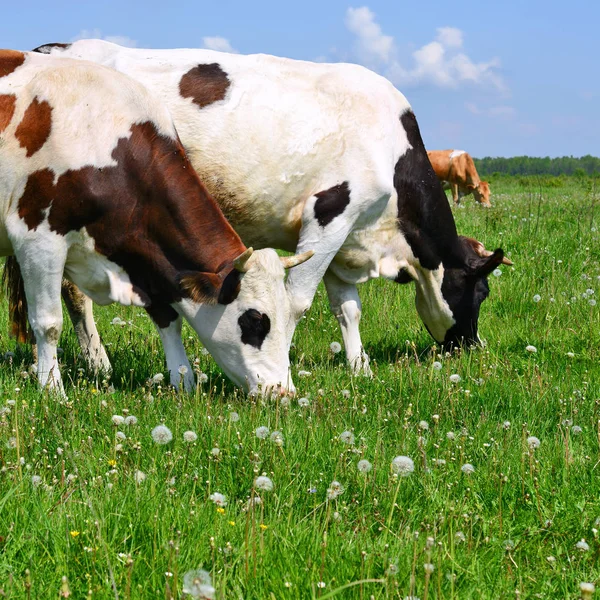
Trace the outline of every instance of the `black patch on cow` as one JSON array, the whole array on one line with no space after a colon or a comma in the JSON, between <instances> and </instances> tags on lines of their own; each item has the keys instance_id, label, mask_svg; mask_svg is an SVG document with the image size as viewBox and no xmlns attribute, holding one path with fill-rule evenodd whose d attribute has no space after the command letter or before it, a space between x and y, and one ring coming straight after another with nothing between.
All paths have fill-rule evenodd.
<instances>
[{"instance_id":1,"label":"black patch on cow","mask_svg":"<svg viewBox=\"0 0 600 600\"><path fill-rule=\"evenodd\" d=\"M317 199L314 206L314 210L315 216L321 227L325 227L330 223L338 216L342 214L350 202L350 190L348 182L346 181L341 184L335 186L327 190L316 193L315 195Z\"/></svg>"},{"instance_id":2,"label":"black patch on cow","mask_svg":"<svg viewBox=\"0 0 600 600\"><path fill-rule=\"evenodd\" d=\"M70 43L50 43L39 46L31 51L44 54L51 54L53 49L59 49L64 50L68 49L71 45Z\"/></svg>"},{"instance_id":3,"label":"black patch on cow","mask_svg":"<svg viewBox=\"0 0 600 600\"><path fill-rule=\"evenodd\" d=\"M155 302L146 308L146 311L159 328L163 329L166 328L180 316L171 305L166 303Z\"/></svg>"},{"instance_id":4,"label":"black patch on cow","mask_svg":"<svg viewBox=\"0 0 600 600\"><path fill-rule=\"evenodd\" d=\"M423 267L432 270L438 268L441 263L460 266L462 254L453 217L445 194L428 158L414 113L409 110L401 115L400 120L405 131L410 148L397 161L394 174L394 184L398 198L398 224L413 252Z\"/></svg>"},{"instance_id":5,"label":"black patch on cow","mask_svg":"<svg viewBox=\"0 0 600 600\"><path fill-rule=\"evenodd\" d=\"M242 332L241 339L243 343L248 344L260 349L266 337L270 331L271 325L268 315L261 313L257 310L253 309L248 309L239 317L238 322Z\"/></svg>"},{"instance_id":6,"label":"black patch on cow","mask_svg":"<svg viewBox=\"0 0 600 600\"><path fill-rule=\"evenodd\" d=\"M400 269L394 281L400 284L406 284L410 283L414 280L413 279L410 275L407 270L403 268L404 269Z\"/></svg>"}]
</instances>

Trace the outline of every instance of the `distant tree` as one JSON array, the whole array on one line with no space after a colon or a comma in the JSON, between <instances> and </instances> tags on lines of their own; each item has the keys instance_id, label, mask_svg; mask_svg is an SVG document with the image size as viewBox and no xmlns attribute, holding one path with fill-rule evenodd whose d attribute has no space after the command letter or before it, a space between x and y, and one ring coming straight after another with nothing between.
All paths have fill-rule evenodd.
<instances>
[{"instance_id":1,"label":"distant tree","mask_svg":"<svg viewBox=\"0 0 600 600\"><path fill-rule=\"evenodd\" d=\"M589 155L578 158L570 156L553 158L547 157L540 157L518 156L509 158L495 157L486 157L479 159L474 159L477 170L482 177L488 177L493 174L524 175L551 175L558 176L562 175L593 176L600 177L600 158Z\"/></svg>"}]
</instances>

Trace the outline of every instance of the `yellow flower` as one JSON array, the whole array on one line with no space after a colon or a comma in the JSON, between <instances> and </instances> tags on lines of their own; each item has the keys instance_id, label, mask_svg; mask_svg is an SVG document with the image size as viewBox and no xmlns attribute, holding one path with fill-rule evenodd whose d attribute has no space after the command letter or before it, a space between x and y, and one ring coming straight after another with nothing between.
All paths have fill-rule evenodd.
<instances>
[{"instance_id":1,"label":"yellow flower","mask_svg":"<svg viewBox=\"0 0 600 600\"><path fill-rule=\"evenodd\" d=\"M221 507L217 507L216 509L219 514L225 514L225 509Z\"/></svg>"},{"instance_id":2,"label":"yellow flower","mask_svg":"<svg viewBox=\"0 0 600 600\"><path fill-rule=\"evenodd\" d=\"M228 521L229 525L234 526L235 526L236 522L235 524L235 521Z\"/></svg>"},{"instance_id":3,"label":"yellow flower","mask_svg":"<svg viewBox=\"0 0 600 600\"><path fill-rule=\"evenodd\" d=\"M109 465L112 466L116 466L117 462L117 461L113 459L109 459L108 462Z\"/></svg>"},{"instance_id":4,"label":"yellow flower","mask_svg":"<svg viewBox=\"0 0 600 600\"><path fill-rule=\"evenodd\" d=\"M268 525L261 523L260 525L260 529L263 530L264 530L268 529Z\"/></svg>"},{"instance_id":5,"label":"yellow flower","mask_svg":"<svg viewBox=\"0 0 600 600\"><path fill-rule=\"evenodd\" d=\"M71 532L70 530L70 534L72 538L75 538L80 535L80 532L76 530L72 530Z\"/></svg>"}]
</instances>

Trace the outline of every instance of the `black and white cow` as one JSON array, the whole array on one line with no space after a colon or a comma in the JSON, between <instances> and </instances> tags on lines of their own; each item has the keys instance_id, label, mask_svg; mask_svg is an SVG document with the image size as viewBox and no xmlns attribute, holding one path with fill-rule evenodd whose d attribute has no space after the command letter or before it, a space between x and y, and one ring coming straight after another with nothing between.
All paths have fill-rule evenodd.
<instances>
[{"instance_id":1,"label":"black and white cow","mask_svg":"<svg viewBox=\"0 0 600 600\"><path fill-rule=\"evenodd\" d=\"M319 281L324 278L332 310L341 326L347 357L355 372L370 372L368 356L364 353L359 332L361 305L356 285L379 276L401 283L415 282L417 311L434 339L441 343L477 342L479 308L488 293L487 275L505 260L501 249L489 253L480 242L458 236L448 203L428 159L413 112L405 97L387 80L362 67L348 64L317 64L262 55L243 56L195 49L163 50L130 49L99 40L82 40L69 45L51 44L39 47L38 52L88 59L114 68L140 81L168 106L191 162L245 243L258 247L271 246L298 252L315 249L314 259L290 273L286 285L293 309L287 332L289 342L296 325L311 304Z\"/></svg>"},{"instance_id":2,"label":"black and white cow","mask_svg":"<svg viewBox=\"0 0 600 600\"><path fill-rule=\"evenodd\" d=\"M38 377L41 385L63 391L57 356L57 343L62 329L61 284L64 275L99 305L114 302L145 307L156 324L163 342L172 382L190 389L195 381L181 341L181 318L187 319L216 360L235 383L250 390L277 385L293 389L289 374L286 327L291 310L284 284L284 268L303 262L311 253L281 260L273 249L253 251L245 247L199 179L181 145L168 110L141 83L111 69L84 61L4 50L0 54L0 256L15 256L21 271L28 308L28 315L38 346ZM80 308L92 311L89 300ZM96 360L106 356L95 352Z\"/></svg>"}]
</instances>

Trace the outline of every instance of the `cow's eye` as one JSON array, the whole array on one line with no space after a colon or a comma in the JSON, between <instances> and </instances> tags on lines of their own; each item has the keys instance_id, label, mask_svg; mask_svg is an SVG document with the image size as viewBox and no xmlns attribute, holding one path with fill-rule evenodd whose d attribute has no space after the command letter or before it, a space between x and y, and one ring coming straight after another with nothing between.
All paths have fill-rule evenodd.
<instances>
[{"instance_id":1,"label":"cow's eye","mask_svg":"<svg viewBox=\"0 0 600 600\"><path fill-rule=\"evenodd\" d=\"M267 314L262 313L255 309L248 309L239 317L238 321L241 331L241 341L245 344L251 345L260 349L264 341L270 330L271 325L270 320Z\"/></svg>"}]
</instances>

